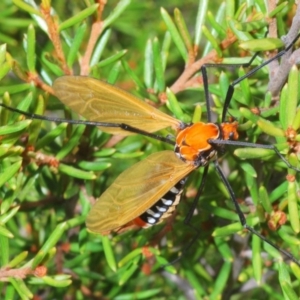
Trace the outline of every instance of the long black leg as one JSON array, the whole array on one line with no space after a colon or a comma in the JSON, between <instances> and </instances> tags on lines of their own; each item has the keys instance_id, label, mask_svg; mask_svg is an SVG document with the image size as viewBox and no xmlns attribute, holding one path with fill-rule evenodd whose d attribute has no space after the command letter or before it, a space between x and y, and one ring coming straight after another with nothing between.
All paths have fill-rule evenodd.
<instances>
[{"instance_id":1,"label":"long black leg","mask_svg":"<svg viewBox=\"0 0 300 300\"><path fill-rule=\"evenodd\" d=\"M189 210L184 220L184 224L191 226L190 223L190 221L193 216L195 210L198 206L198 203L201 195L205 186L208 170L208 166L207 166L205 167L204 168L203 173L200 186L195 197Z\"/></svg>"},{"instance_id":2,"label":"long black leg","mask_svg":"<svg viewBox=\"0 0 300 300\"><path fill-rule=\"evenodd\" d=\"M225 122L228 108L234 92L234 87L242 81L247 78L248 78L261 69L265 66L269 64L273 61L279 58L288 52L293 46L300 36L300 32L289 45L283 50L279 52L273 57L267 60L258 66L249 71L247 74L238 78L231 83L230 84L227 91L224 103L221 122ZM250 66L258 55L260 52L256 52L248 62L243 64L206 64L201 67L201 71L202 73L204 90L205 94L205 98L207 110L207 116L208 122L211 122L211 114L209 96L208 81L207 72L207 68L218 67L228 68L235 67L242 67L246 68Z\"/></svg>"},{"instance_id":3,"label":"long black leg","mask_svg":"<svg viewBox=\"0 0 300 300\"><path fill-rule=\"evenodd\" d=\"M300 169L290 164L288 160L283 156L277 148L277 147L273 145L261 144L252 143L240 141L222 140L209 140L209 144L224 145L238 146L245 147L256 148L273 150L276 155L290 168L298 172L300 172Z\"/></svg>"},{"instance_id":4,"label":"long black leg","mask_svg":"<svg viewBox=\"0 0 300 300\"><path fill-rule=\"evenodd\" d=\"M187 215L184 220L184 224L188 226L193 229L196 233L195 235L185 248L183 249L182 254L175 260L171 262L174 263L181 259L182 255L188 251L189 249L195 242L199 238L200 231L191 224L191 220L193 216L194 212L198 205L199 200L205 185L208 169L207 165L204 169L201 184L190 208ZM219 67L226 67L224 68L233 67L239 67L241 66L246 67L250 66L256 57L257 57L258 53L255 53L248 63L242 64L206 64L201 67L201 69L203 80L203 84L205 96L206 105L207 109L207 116L208 122L211 122L210 99L210 95L208 86L207 68L214 67L214 68ZM231 95L231 97L233 93L233 89Z\"/></svg>"},{"instance_id":5,"label":"long black leg","mask_svg":"<svg viewBox=\"0 0 300 300\"><path fill-rule=\"evenodd\" d=\"M233 81L229 86L226 94L222 116L222 122L225 121L228 108L234 92L234 87L246 78L250 77L259 70L273 61L281 57L285 54L292 48L294 44L299 38L300 34L298 34L290 44L283 50L273 57L267 60L260 65L254 68L243 76ZM231 187L218 164L215 162L216 168L229 193L237 212L241 223L243 227L247 229L275 248L290 259L299 265L299 261L294 258L291 253L279 248L274 244L268 240L253 228L248 225L244 216L236 199L233 191ZM291 165L287 160L274 145L267 145L244 142L237 141L223 140L211 140L210 143L217 145L227 145L258 148L267 149L273 150L280 159L290 168L295 170L299 172L300 169L296 167ZM208 92L206 67L215 67L215 65L204 65L201 70L203 75L204 87L205 94L208 95ZM243 67L248 67L251 65L258 53L256 53L251 59L248 63L239 65ZM208 111L209 113L209 97L207 95L206 101ZM219 67L228 67L228 66L220 64ZM208 116L208 120L211 120L210 116Z\"/></svg>"},{"instance_id":6,"label":"long black leg","mask_svg":"<svg viewBox=\"0 0 300 300\"><path fill-rule=\"evenodd\" d=\"M229 183L224 174L217 161L215 161L214 164L218 173L227 189L230 195L230 196L240 220L240 222L245 229L246 229L257 236L265 242L267 243L276 249L282 254L287 257L294 262L299 266L300 266L300 262L294 258L292 254L280 248L276 245L270 241L264 236L257 231L252 227L248 225L245 217L238 203L234 193Z\"/></svg>"},{"instance_id":7,"label":"long black leg","mask_svg":"<svg viewBox=\"0 0 300 300\"><path fill-rule=\"evenodd\" d=\"M204 168L201 180L201 183L196 195L183 222L186 225L193 229L194 232L195 230L195 234L193 237L184 248L179 256L174 260L170 263L164 266L163 267L163 268L167 266L175 263L178 262L191 247L194 243L198 240L200 233L199 229L193 226L190 222L197 207L198 207L198 203L204 189L206 181L209 166L204 167Z\"/></svg>"},{"instance_id":8,"label":"long black leg","mask_svg":"<svg viewBox=\"0 0 300 300\"><path fill-rule=\"evenodd\" d=\"M226 118L226 114L233 94L234 92L234 86L241 82L242 81L246 78L248 78L261 69L265 66L269 64L273 61L279 58L288 52L293 46L300 36L300 32L294 39L286 48L279 52L273 57L267 60L258 66L254 68L246 74L233 81L229 86L227 92L225 99L222 116L222 122L224 122ZM258 53L256 53L249 63L240 66L246 67L250 66L257 54Z\"/></svg>"},{"instance_id":9,"label":"long black leg","mask_svg":"<svg viewBox=\"0 0 300 300\"><path fill-rule=\"evenodd\" d=\"M174 146L175 142L166 137L165 137L147 132L137 128L121 123L112 123L100 122L84 120L72 120L52 117L44 116L32 113L25 112L16 108L13 108L2 103L0 103L0 106L11 111L19 113L29 118L55 122L58 123L64 123L81 125L94 126L103 127L120 128L126 131L144 135L157 140L170 144Z\"/></svg>"},{"instance_id":10,"label":"long black leg","mask_svg":"<svg viewBox=\"0 0 300 300\"><path fill-rule=\"evenodd\" d=\"M249 61L249 62L241 64L205 64L201 67L201 71L203 80L203 84L205 96L206 105L207 109L207 118L208 122L211 122L212 120L210 106L210 95L208 85L207 67L208 68L217 68L221 67L226 68L230 68L234 67L235 68L242 67L246 68L250 66L257 56L258 56L259 52L256 52ZM225 100L224 107L222 115L222 122L223 122L225 118L223 119L224 112L225 110L225 115L234 91L234 86L238 83L244 79L248 77L248 76L243 76L237 79L243 78L240 81L236 82L236 80L232 83L230 84L228 88L227 93ZM251 73L249 76L251 75L253 74Z\"/></svg>"}]
</instances>

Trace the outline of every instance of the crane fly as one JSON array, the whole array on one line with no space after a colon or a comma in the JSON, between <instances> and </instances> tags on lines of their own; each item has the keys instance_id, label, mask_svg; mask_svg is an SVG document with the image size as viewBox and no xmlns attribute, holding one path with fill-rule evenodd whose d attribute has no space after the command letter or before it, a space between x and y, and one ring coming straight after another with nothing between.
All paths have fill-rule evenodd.
<instances>
[{"instance_id":1,"label":"crane fly","mask_svg":"<svg viewBox=\"0 0 300 300\"><path fill-rule=\"evenodd\" d=\"M209 162L217 157L218 145L209 143L210 140L234 140L238 138L236 121L218 124L200 122L193 124L186 124L160 111L130 94L122 90L103 82L89 77L73 76L65 76L57 79L54 83L53 87L58 98L73 111L92 121L107 122L111 127L99 127L103 131L115 134L129 135L132 131L125 131L119 123L136 129L142 133L146 130L151 133L170 126L178 132L175 143L175 151L168 150L155 153L124 171L104 193L99 198L89 214L86 221L88 229L95 233L106 234L112 231L122 231L132 227L148 227L155 224L168 217L172 213L180 198L184 183L184 178L196 168L206 166ZM112 127L114 123L117 127Z\"/></svg>"},{"instance_id":2,"label":"crane fly","mask_svg":"<svg viewBox=\"0 0 300 300\"><path fill-rule=\"evenodd\" d=\"M209 162L213 161L220 176L230 195L242 225L251 232L277 249L299 265L298 261L288 252L279 248L252 227L248 225L231 187L216 160L218 153L226 144L271 149L290 167L300 171L288 162L273 145L262 145L236 141L238 137L237 128L238 124L235 120L225 121L227 108L233 93L233 84L229 88L225 100L221 124L216 124L211 122L209 111L209 97L207 82L206 66L201 68L204 81L204 88L208 114L208 123L198 122L194 124L186 124L156 109L130 94L106 83L89 77L73 76L60 77L55 81L53 86L58 98L72 110L98 125L105 132L127 135L134 133L140 133L166 142L174 145L174 151L163 151L155 153L124 171L100 197L92 208L87 218L86 223L89 230L96 233L107 234L113 231L120 232L137 227L148 227L158 223L170 216L179 202L185 181L189 173L200 167L204 167L202 182L206 175ZM167 127L171 127L178 132L174 142L152 133ZM199 192L187 217L188 223L199 197ZM249 74L251 75L263 66L255 67ZM242 77L235 81L234 85L246 78Z\"/></svg>"},{"instance_id":3,"label":"crane fly","mask_svg":"<svg viewBox=\"0 0 300 300\"><path fill-rule=\"evenodd\" d=\"M141 134L156 139L174 146L174 151L166 150L152 154L123 172L114 182L100 197L90 211L86 223L89 230L96 233L105 234L112 232L120 232L133 228L145 228L156 224L170 216L179 202L187 176L194 170L200 167L204 168L200 187L184 223L192 226L189 222L197 205L205 181L210 161L215 165L216 170L228 191L242 226L276 249L299 266L300 262L289 252L280 248L248 224L231 187L217 161L218 153L226 145L268 149L272 150L288 167L299 173L300 169L291 165L275 146L238 141L238 123L233 119L226 122L226 115L234 90L234 86L252 75L263 67L287 53L299 38L299 33L286 48L250 71L230 84L225 97L222 115L220 124L213 123L211 119L207 72L207 67L231 67L235 66L249 67L259 53L256 53L248 63L231 65L225 64L205 64L201 68L207 112L207 123L199 122L192 124L187 124L160 111L132 95L116 87L93 78L80 76L64 76L55 80L53 87L58 98L73 111L86 118L88 120L70 120L47 117L25 112L1 103L2 107L22 114L30 118L59 122L97 126L104 132L126 136L133 134ZM174 129L177 133L175 141L154 133L168 127Z\"/></svg>"}]
</instances>

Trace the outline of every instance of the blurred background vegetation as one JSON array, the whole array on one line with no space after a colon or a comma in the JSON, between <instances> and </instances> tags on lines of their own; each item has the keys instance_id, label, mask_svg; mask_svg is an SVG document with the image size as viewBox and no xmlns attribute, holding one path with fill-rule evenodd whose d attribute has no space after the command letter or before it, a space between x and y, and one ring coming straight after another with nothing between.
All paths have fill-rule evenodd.
<instances>
[{"instance_id":1,"label":"blurred background vegetation","mask_svg":"<svg viewBox=\"0 0 300 300\"><path fill-rule=\"evenodd\" d=\"M178 262L161 268L178 258L195 235L195 231L182 223L201 182L201 169L190 176L180 205L171 220L147 230L133 231L105 237L88 233L85 226L85 218L95 200L123 170L154 152L170 148L162 143L142 136L131 136L123 139L102 133L99 129L30 119L1 108L0 147L0 299L274 299L298 299L300 292L300 268L241 228L227 191L213 168L210 168L205 188L191 224L201 232L197 240ZM266 51L284 46L279 39L261 41L273 20L277 26L269 31L276 38L288 33L297 8L293 1L281 1L275 8L273 1L254 1L128 1L59 1L8 0L0 2L0 91L2 102L24 111L69 119L78 117L60 103L51 87L54 79L65 74L88 75L110 82L144 99L150 99L157 108L187 122L207 119L199 58L203 58L203 63L247 63L256 51L262 51L252 65L258 65L265 59ZM286 180L288 175L298 179L298 175L273 154L250 150L245 154L226 146L226 151L220 162L249 222L277 245L299 257L299 205L298 180ZM230 114L240 122L240 139L244 141L279 144L284 154L287 148L284 132L290 124L297 131L300 125L297 109L299 76L296 67L291 73L289 81L280 97L281 105L273 101L268 89L268 68L264 68L237 87L230 108ZM212 109L219 121L228 84L246 72L238 68L209 68L209 87L212 94ZM261 114L259 118L249 110L258 107ZM290 155L289 160L297 165L297 156ZM191 73L188 78L182 78L186 71ZM162 135L175 133L163 130ZM243 160L255 156L259 159ZM281 221L286 218L287 222L282 226Z\"/></svg>"}]
</instances>

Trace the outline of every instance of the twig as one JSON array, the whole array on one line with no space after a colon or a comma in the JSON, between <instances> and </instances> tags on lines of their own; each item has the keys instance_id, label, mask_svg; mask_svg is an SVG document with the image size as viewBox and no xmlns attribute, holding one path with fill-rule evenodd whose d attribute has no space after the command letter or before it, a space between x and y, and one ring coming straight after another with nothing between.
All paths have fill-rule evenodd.
<instances>
[{"instance_id":1,"label":"twig","mask_svg":"<svg viewBox=\"0 0 300 300\"><path fill-rule=\"evenodd\" d=\"M66 75L72 75L72 70L70 70L67 64L62 48L61 41L59 36L57 23L53 21L53 17L51 16L50 11L51 8L42 4L41 5L41 12L48 27L49 33L49 37L51 40L55 49L56 54L62 66L63 70Z\"/></svg>"},{"instance_id":2,"label":"twig","mask_svg":"<svg viewBox=\"0 0 300 300\"><path fill-rule=\"evenodd\" d=\"M90 36L88 43L87 48L83 57L80 64L81 68L81 70L80 74L84 76L85 76L89 74L90 64L90 60L95 47L98 39L100 36L103 30L102 13L107 2L106 0L98 0L99 4L98 10L97 12L96 21L93 23Z\"/></svg>"},{"instance_id":3,"label":"twig","mask_svg":"<svg viewBox=\"0 0 300 300\"><path fill-rule=\"evenodd\" d=\"M269 84L268 89L272 94L273 96L277 96L284 84L292 66L298 61L300 57L300 53L299 49L292 53L292 49L282 56L281 60L281 64L275 69L270 72L270 80ZM286 46L290 45L297 35L299 31L300 27L300 5L298 3L296 13L293 19L291 27L287 35L282 38Z\"/></svg>"},{"instance_id":4,"label":"twig","mask_svg":"<svg viewBox=\"0 0 300 300\"><path fill-rule=\"evenodd\" d=\"M270 20L268 30L268 37L272 38L276 38L278 37L277 32L277 23L276 18L274 18ZM275 69L276 71L279 65L279 61L278 60L274 60L268 65L270 77L271 79L271 73L272 75ZM271 0L267 2L268 8L268 12L270 12L276 8L276 0ZM269 58L274 57L278 51L276 50L270 52Z\"/></svg>"},{"instance_id":5,"label":"twig","mask_svg":"<svg viewBox=\"0 0 300 300\"><path fill-rule=\"evenodd\" d=\"M181 75L177 80L171 87L172 92L176 94L177 93L195 84L195 80L191 77L200 70L201 66L207 63L215 62L219 62L220 60L216 51L217 50L211 50L206 56L196 61L187 67ZM223 41L222 40L221 47L222 49L226 49L229 45L233 44L237 39L236 36L232 35L227 38Z\"/></svg>"},{"instance_id":6,"label":"twig","mask_svg":"<svg viewBox=\"0 0 300 300\"><path fill-rule=\"evenodd\" d=\"M24 268L12 269L8 267L0 269L0 282L3 281L8 281L10 277L11 278L23 279L27 277L29 275L33 275L37 277L42 277L46 275L47 273L47 268L43 266L39 266L34 270L33 270L30 268Z\"/></svg>"},{"instance_id":7,"label":"twig","mask_svg":"<svg viewBox=\"0 0 300 300\"><path fill-rule=\"evenodd\" d=\"M50 94L55 95L55 93L52 87L48 85L43 81L42 80L37 74L38 73L28 73L27 76L28 76L26 81L30 83L30 82L34 82L35 86L39 87L43 90L49 93Z\"/></svg>"},{"instance_id":8,"label":"twig","mask_svg":"<svg viewBox=\"0 0 300 300\"><path fill-rule=\"evenodd\" d=\"M81 75L83 75L85 76L89 74L89 70L90 66L89 65L90 61L93 51L98 39L102 32L103 24L103 22L101 21L97 21L92 25L91 34L89 39L87 48L81 62Z\"/></svg>"}]
</instances>

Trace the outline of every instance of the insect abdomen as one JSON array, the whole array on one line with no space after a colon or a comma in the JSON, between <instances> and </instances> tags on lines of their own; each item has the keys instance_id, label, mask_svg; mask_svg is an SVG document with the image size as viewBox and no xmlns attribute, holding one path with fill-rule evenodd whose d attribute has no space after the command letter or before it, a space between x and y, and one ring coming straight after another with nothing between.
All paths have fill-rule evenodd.
<instances>
[{"instance_id":1,"label":"insect abdomen","mask_svg":"<svg viewBox=\"0 0 300 300\"><path fill-rule=\"evenodd\" d=\"M185 183L187 178L183 178L172 188L158 201L154 205L148 209L141 215L133 221L137 225L140 227L147 228L159 223L170 216L174 211L177 205L179 204Z\"/></svg>"}]
</instances>

